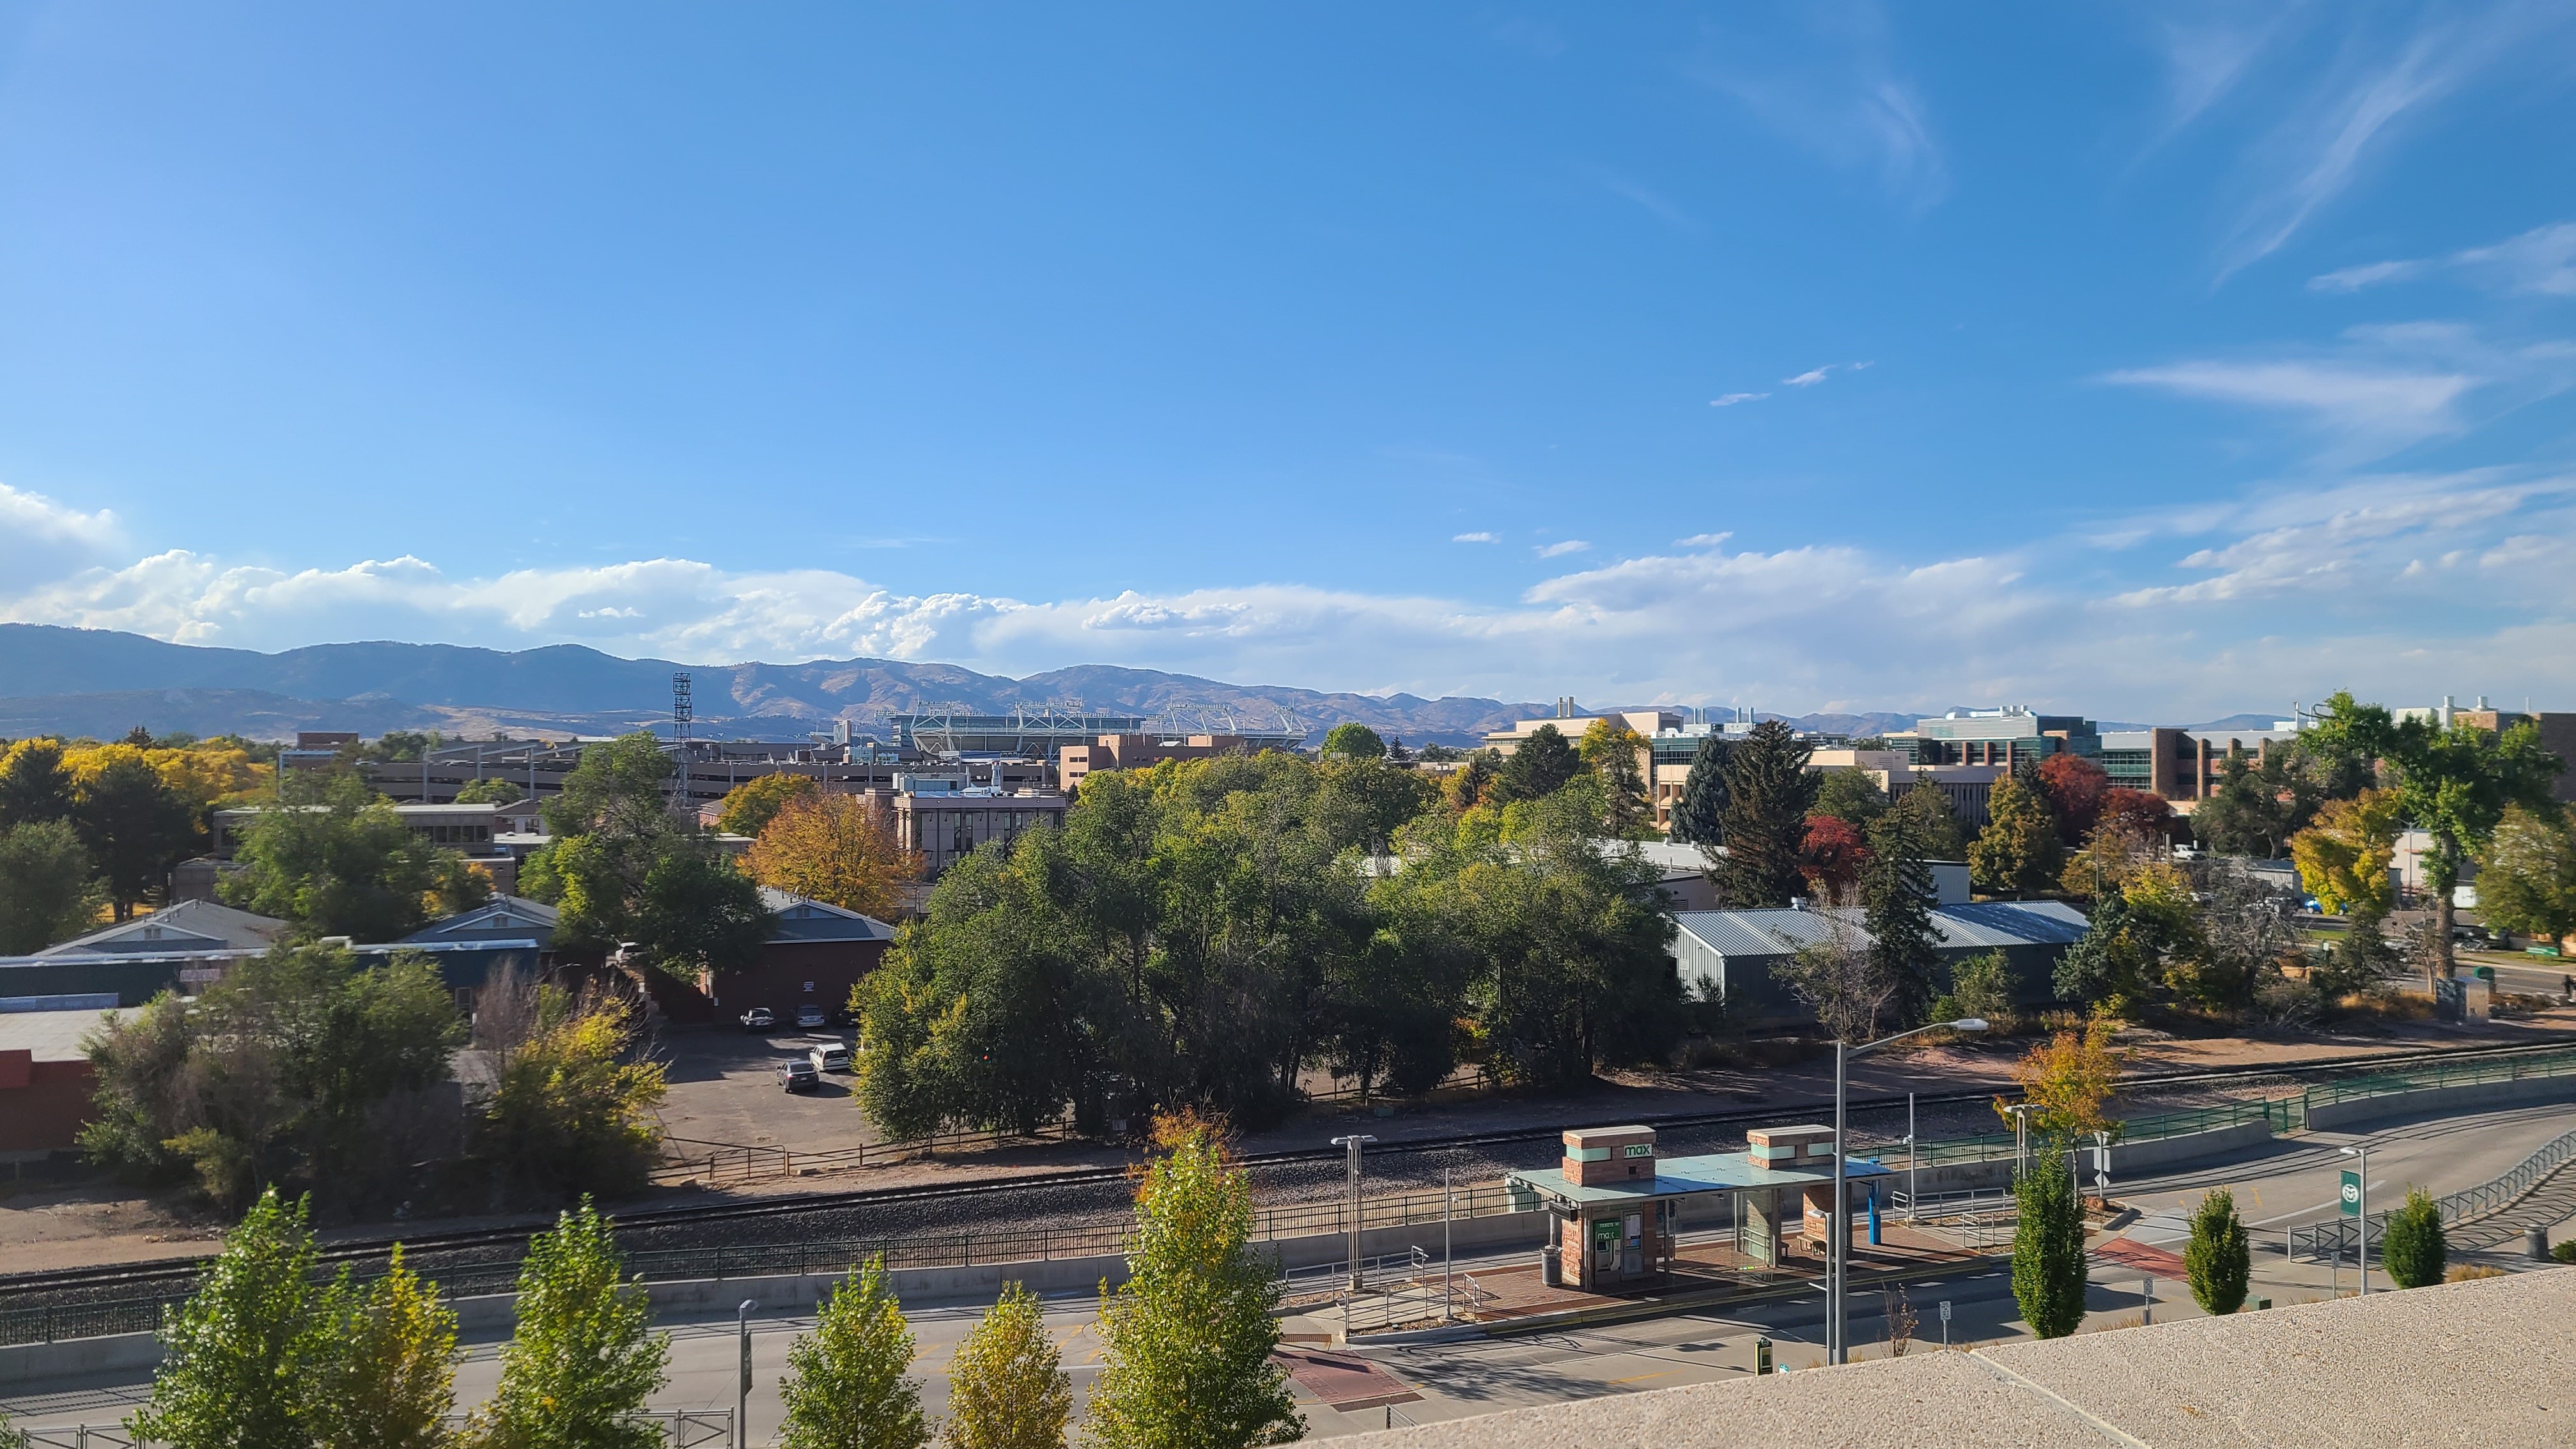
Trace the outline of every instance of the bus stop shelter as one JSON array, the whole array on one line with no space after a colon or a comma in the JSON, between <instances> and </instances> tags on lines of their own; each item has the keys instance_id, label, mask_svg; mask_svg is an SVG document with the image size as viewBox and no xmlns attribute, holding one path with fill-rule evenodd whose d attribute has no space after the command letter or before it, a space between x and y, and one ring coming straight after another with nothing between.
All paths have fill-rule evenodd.
<instances>
[{"instance_id":1,"label":"bus stop shelter","mask_svg":"<svg viewBox=\"0 0 2576 1449\"><path fill-rule=\"evenodd\" d=\"M1670 1272L1683 1205L1728 1197L1742 1253L1766 1266L1779 1267L1783 1236L1793 1232L1824 1244L1832 1206L1833 1173L1831 1128L1800 1126L1753 1131L1746 1152L1658 1158L1652 1129L1636 1126L1565 1132L1566 1155L1558 1168L1509 1172L1504 1182L1517 1210L1546 1210L1558 1220L1551 1235L1566 1286L1608 1292ZM1858 1207L1890 1171L1874 1162L1855 1159L1846 1162L1847 1207Z\"/></svg>"}]
</instances>

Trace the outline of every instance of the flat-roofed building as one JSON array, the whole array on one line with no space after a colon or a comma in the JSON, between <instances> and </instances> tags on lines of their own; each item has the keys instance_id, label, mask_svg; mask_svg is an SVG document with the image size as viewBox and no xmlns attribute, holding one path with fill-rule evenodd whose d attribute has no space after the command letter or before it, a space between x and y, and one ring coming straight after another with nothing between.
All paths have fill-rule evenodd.
<instances>
[{"instance_id":1,"label":"flat-roofed building","mask_svg":"<svg viewBox=\"0 0 2576 1449\"><path fill-rule=\"evenodd\" d=\"M1029 829L1061 824L1068 802L1062 794L1032 790L997 792L985 787L950 790L897 790L887 797L894 814L896 834L903 846L923 857L925 879L934 880L950 866L989 842L1001 841L1006 847Z\"/></svg>"},{"instance_id":2,"label":"flat-roofed building","mask_svg":"<svg viewBox=\"0 0 2576 1449\"><path fill-rule=\"evenodd\" d=\"M1165 759L1193 759L1232 754L1250 754L1269 746L1246 735L1198 734L1174 737L1145 733L1103 734L1090 743L1062 745L1057 758L1058 783L1065 792L1073 792L1085 776L1098 771L1147 768Z\"/></svg>"},{"instance_id":3,"label":"flat-roofed building","mask_svg":"<svg viewBox=\"0 0 2576 1449\"><path fill-rule=\"evenodd\" d=\"M1892 732L1886 738L1889 747L1905 751L1911 765L1997 765L2008 769L2025 760L2039 760L2061 752L2091 757L2099 751L2099 733L2093 722L2078 716L2039 714L2019 705L1987 710L1953 710L1942 716L1920 719L1912 731Z\"/></svg>"}]
</instances>

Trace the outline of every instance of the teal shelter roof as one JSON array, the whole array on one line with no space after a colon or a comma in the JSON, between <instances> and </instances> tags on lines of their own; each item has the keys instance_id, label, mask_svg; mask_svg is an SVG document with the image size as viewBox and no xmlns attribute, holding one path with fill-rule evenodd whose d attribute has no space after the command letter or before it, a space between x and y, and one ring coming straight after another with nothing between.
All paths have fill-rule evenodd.
<instances>
[{"instance_id":1,"label":"teal shelter roof","mask_svg":"<svg viewBox=\"0 0 2576 1449\"><path fill-rule=\"evenodd\" d=\"M1506 1174L1505 1184L1572 1206L1656 1200L1720 1192L1778 1187L1802 1189L1832 1182L1831 1166L1783 1170L1758 1164L1748 1152L1657 1159L1654 1179L1583 1186L1568 1182L1560 1168L1514 1171ZM1892 1175L1891 1171L1872 1160L1846 1159L1847 1180Z\"/></svg>"}]
</instances>

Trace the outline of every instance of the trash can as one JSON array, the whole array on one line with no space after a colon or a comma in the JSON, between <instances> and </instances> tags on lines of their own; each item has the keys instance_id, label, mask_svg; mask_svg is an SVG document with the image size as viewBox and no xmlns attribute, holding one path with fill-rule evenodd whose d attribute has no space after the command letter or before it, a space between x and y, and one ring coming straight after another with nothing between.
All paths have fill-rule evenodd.
<instances>
[{"instance_id":1,"label":"trash can","mask_svg":"<svg viewBox=\"0 0 2576 1449\"><path fill-rule=\"evenodd\" d=\"M1555 1244L1541 1248L1542 1283L1547 1287L1554 1288L1563 1286L1561 1251Z\"/></svg>"},{"instance_id":2,"label":"trash can","mask_svg":"<svg viewBox=\"0 0 2576 1449\"><path fill-rule=\"evenodd\" d=\"M2545 1226L2534 1226L2527 1229L2527 1253L2530 1259L2536 1262L2544 1262L2551 1261L2548 1231Z\"/></svg>"}]
</instances>

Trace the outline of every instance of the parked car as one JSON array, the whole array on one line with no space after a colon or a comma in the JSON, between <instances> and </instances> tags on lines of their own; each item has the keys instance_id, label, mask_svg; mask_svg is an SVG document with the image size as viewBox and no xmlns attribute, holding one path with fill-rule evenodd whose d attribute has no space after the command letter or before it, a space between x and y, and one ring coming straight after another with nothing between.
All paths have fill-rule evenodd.
<instances>
[{"instance_id":1,"label":"parked car","mask_svg":"<svg viewBox=\"0 0 2576 1449\"><path fill-rule=\"evenodd\" d=\"M826 1016L821 1006L813 1003L806 1003L798 1008L796 1014L796 1024L800 1030L819 1030L826 1026Z\"/></svg>"},{"instance_id":2,"label":"parked car","mask_svg":"<svg viewBox=\"0 0 2576 1449\"><path fill-rule=\"evenodd\" d=\"M758 1033L774 1030L777 1024L776 1014L767 1007L755 1007L743 1013L739 1019L741 1025L747 1032Z\"/></svg>"},{"instance_id":3,"label":"parked car","mask_svg":"<svg viewBox=\"0 0 2576 1449\"><path fill-rule=\"evenodd\" d=\"M820 1077L813 1062L807 1058L796 1058L777 1064L776 1077L783 1091L788 1093L809 1092L819 1089Z\"/></svg>"},{"instance_id":4,"label":"parked car","mask_svg":"<svg viewBox=\"0 0 2576 1449\"><path fill-rule=\"evenodd\" d=\"M808 1059L818 1072L847 1072L851 1070L851 1057L847 1045L837 1041L817 1043L808 1050Z\"/></svg>"}]
</instances>

